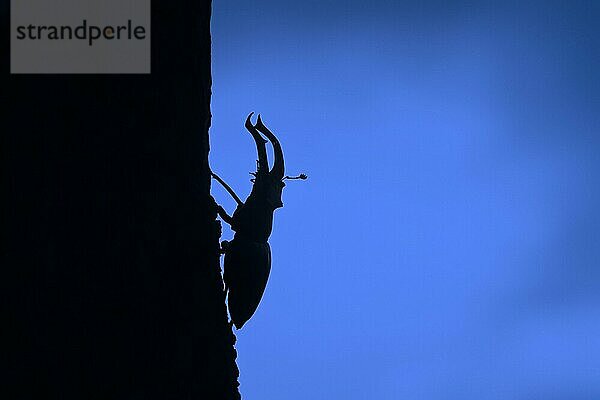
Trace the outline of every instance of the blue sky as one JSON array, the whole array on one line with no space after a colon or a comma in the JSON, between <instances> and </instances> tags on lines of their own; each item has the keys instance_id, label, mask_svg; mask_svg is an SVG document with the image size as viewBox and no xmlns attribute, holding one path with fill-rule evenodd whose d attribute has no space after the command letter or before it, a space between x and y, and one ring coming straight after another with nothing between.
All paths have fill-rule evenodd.
<instances>
[{"instance_id":1,"label":"blue sky","mask_svg":"<svg viewBox=\"0 0 600 400\"><path fill-rule=\"evenodd\" d=\"M527 399L576 400L600 398L600 193L600 27L600 3L592 1L554 2L343 1L339 0L291 2L219 0L213 3L213 85L210 165L244 197L250 192L249 171L255 170L255 148L242 123L249 111L258 111L283 144L289 174L304 172L311 178L305 182L289 182L284 191L284 208L277 211L272 238L273 268L265 296L254 318L237 334L241 389L245 399L462 399ZM231 212L235 203L215 184L212 194Z\"/></svg>"}]
</instances>

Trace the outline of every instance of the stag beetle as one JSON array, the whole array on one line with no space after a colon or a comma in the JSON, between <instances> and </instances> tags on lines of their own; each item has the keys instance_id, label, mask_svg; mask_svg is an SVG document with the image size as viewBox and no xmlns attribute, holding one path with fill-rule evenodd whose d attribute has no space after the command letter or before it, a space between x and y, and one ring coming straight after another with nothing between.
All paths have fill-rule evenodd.
<instances>
[{"instance_id":1,"label":"stag beetle","mask_svg":"<svg viewBox=\"0 0 600 400\"><path fill-rule=\"evenodd\" d=\"M252 191L243 203L230 186L217 175L211 172L212 177L224 187L238 204L233 216L229 216L222 206L217 205L217 211L222 220L229 224L235 233L232 241L222 241L222 251L225 255L223 277L228 294L227 303L232 322L239 330L252 317L260 302L265 289L271 268L271 252L268 240L272 232L273 216L275 210L283 206L281 198L285 179L307 179L306 175L302 174L296 177L284 176L284 158L280 143L273 133L264 125L259 114L255 125L250 121L253 113L249 113L244 126L252 136L256 144L258 156L256 172L250 174L254 175ZM272 169L268 170L266 146L267 141L262 138L261 133L265 135L274 148L274 161Z\"/></svg>"}]
</instances>

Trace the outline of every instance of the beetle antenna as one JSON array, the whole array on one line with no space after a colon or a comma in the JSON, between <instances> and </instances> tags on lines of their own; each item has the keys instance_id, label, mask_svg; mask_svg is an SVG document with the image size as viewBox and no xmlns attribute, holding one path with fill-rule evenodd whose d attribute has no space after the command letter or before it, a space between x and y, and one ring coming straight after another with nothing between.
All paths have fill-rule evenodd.
<instances>
[{"instance_id":1,"label":"beetle antenna","mask_svg":"<svg viewBox=\"0 0 600 400\"><path fill-rule=\"evenodd\" d=\"M281 180L305 180L309 177L308 176L304 174L300 174L300 175L294 177L286 176Z\"/></svg>"}]
</instances>

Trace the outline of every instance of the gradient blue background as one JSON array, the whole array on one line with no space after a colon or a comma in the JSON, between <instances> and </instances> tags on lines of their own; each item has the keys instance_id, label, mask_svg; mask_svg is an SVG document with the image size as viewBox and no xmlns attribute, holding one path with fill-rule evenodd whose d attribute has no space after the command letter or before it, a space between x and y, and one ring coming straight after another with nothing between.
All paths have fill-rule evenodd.
<instances>
[{"instance_id":1,"label":"gradient blue background","mask_svg":"<svg viewBox=\"0 0 600 400\"><path fill-rule=\"evenodd\" d=\"M272 237L273 270L263 302L253 319L237 334L242 393L246 399L379 399L475 400L536 399L569 400L600 399L600 104L600 1L467 2L463 1L253 1L215 0L213 8L213 124L211 130L211 165L245 198L251 187L248 172L255 170L255 149L242 124L248 112L257 111L282 140L289 174L308 173L308 182L290 182L284 191L285 208L278 210ZM231 212L234 202L215 183L212 194Z\"/></svg>"}]
</instances>

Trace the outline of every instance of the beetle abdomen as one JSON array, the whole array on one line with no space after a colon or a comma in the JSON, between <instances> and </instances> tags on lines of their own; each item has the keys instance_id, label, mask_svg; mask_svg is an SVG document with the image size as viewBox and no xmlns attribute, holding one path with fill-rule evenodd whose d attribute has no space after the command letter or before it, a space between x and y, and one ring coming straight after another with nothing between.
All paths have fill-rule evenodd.
<instances>
[{"instance_id":1,"label":"beetle abdomen","mask_svg":"<svg viewBox=\"0 0 600 400\"><path fill-rule=\"evenodd\" d=\"M271 267L271 253L269 244L250 241L236 236L229 244L224 261L224 279L228 292L228 307L231 319L238 330L252 317L260 302L266 287Z\"/></svg>"}]
</instances>

